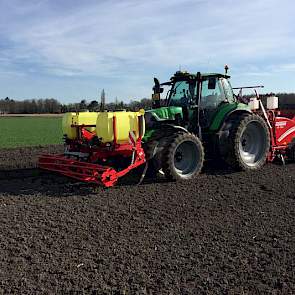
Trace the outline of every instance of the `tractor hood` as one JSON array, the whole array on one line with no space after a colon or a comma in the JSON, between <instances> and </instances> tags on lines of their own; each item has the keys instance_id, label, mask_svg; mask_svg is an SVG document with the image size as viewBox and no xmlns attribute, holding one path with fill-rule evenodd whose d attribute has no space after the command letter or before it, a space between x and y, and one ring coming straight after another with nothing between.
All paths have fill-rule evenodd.
<instances>
[{"instance_id":1,"label":"tractor hood","mask_svg":"<svg viewBox=\"0 0 295 295\"><path fill-rule=\"evenodd\" d=\"M175 122L175 120L183 118L182 107L171 106L169 107L164 107L148 110L146 111L144 115L145 119L145 124L146 132L143 141L147 141L151 138L154 133L161 125L161 123L166 123Z\"/></svg>"},{"instance_id":2,"label":"tractor hood","mask_svg":"<svg viewBox=\"0 0 295 295\"><path fill-rule=\"evenodd\" d=\"M176 115L177 116L181 116L182 119L182 107L171 106L169 107L163 107L149 110L145 112L145 116L146 122L150 120L157 122L169 120L175 120Z\"/></svg>"}]
</instances>

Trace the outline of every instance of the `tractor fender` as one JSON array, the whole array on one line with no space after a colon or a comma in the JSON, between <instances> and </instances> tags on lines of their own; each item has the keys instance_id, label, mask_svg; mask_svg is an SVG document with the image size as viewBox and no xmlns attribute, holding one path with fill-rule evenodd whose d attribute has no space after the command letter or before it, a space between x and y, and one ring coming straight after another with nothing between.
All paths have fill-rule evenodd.
<instances>
[{"instance_id":1,"label":"tractor fender","mask_svg":"<svg viewBox=\"0 0 295 295\"><path fill-rule=\"evenodd\" d=\"M236 102L237 103L226 103L221 105L218 109L209 128L209 131L215 133L219 131L223 126L224 122L230 117L243 113L247 113L251 114L252 112L249 106L245 104Z\"/></svg>"},{"instance_id":2,"label":"tractor fender","mask_svg":"<svg viewBox=\"0 0 295 295\"><path fill-rule=\"evenodd\" d=\"M227 123L232 120L236 117L239 117L246 114L247 115L252 114L252 111L244 109L243 110L239 109L235 109L235 110L229 112L224 118L220 125L220 127L218 131L222 131L228 128L228 127Z\"/></svg>"},{"instance_id":3,"label":"tractor fender","mask_svg":"<svg viewBox=\"0 0 295 295\"><path fill-rule=\"evenodd\" d=\"M169 140L169 138L175 134L182 133L189 133L189 131L185 128L181 126L177 125L169 124L162 124L160 129L157 130L157 139L156 137L157 144L155 148L156 148L156 153L162 149L167 143L167 140Z\"/></svg>"},{"instance_id":4,"label":"tractor fender","mask_svg":"<svg viewBox=\"0 0 295 295\"><path fill-rule=\"evenodd\" d=\"M167 129L165 128L169 127L167 128L172 128L172 130L176 131L180 131L185 133L189 133L189 131L185 128L181 126L177 125L169 124L163 124L162 126L166 131Z\"/></svg>"},{"instance_id":5,"label":"tractor fender","mask_svg":"<svg viewBox=\"0 0 295 295\"><path fill-rule=\"evenodd\" d=\"M144 149L149 152L148 153L147 158L149 159L154 158L157 162L161 162L159 156L171 138L174 134L185 133L189 133L189 131L185 128L181 126L177 125L169 124L170 123L166 124L161 124L161 128L157 129L155 137L150 141L145 143L144 145Z\"/></svg>"},{"instance_id":6,"label":"tractor fender","mask_svg":"<svg viewBox=\"0 0 295 295\"><path fill-rule=\"evenodd\" d=\"M248 115L252 114L252 112L247 110L234 110L227 114L227 115L224 119L220 127L220 128L216 134L216 141L219 152L221 156L225 154L227 152L225 143L227 140L234 122L234 121L240 117L244 117Z\"/></svg>"}]
</instances>

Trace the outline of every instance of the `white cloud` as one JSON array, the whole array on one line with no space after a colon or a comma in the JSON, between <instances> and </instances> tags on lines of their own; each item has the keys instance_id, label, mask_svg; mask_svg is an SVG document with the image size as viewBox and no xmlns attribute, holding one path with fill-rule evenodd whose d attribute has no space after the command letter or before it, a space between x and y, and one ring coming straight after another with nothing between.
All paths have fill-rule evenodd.
<instances>
[{"instance_id":1,"label":"white cloud","mask_svg":"<svg viewBox=\"0 0 295 295\"><path fill-rule=\"evenodd\" d=\"M283 59L294 58L295 46L293 19L290 12L295 6L291 0L271 0L243 1L225 0L221 2L216 0L204 1L183 0L141 1L130 0L118 1L95 1L81 2L77 9L65 7L62 2L48 1L30 1L25 3L14 0L7 5L0 4L7 14L0 22L2 37L11 47L7 52L0 49L0 64L4 59L12 64L29 64L29 68L35 67L41 72L60 77L89 76L120 78L138 83L153 73L166 74L180 65L193 71L202 70L219 70L224 63L229 63L236 72L246 69L250 75L255 75L256 71L250 68L259 63L257 74L265 66L271 72L277 63L284 63ZM151 88L146 86L146 91Z\"/></svg>"},{"instance_id":2,"label":"white cloud","mask_svg":"<svg viewBox=\"0 0 295 295\"><path fill-rule=\"evenodd\" d=\"M273 71L280 72L295 72L295 63L291 63L289 64L284 64L278 65L278 66L273 68Z\"/></svg>"}]
</instances>

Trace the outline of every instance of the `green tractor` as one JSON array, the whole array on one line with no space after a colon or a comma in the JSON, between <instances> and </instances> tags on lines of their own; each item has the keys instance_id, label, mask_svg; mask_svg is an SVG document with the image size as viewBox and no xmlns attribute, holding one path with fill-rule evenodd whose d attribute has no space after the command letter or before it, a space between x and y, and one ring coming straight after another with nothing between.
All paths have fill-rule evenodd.
<instances>
[{"instance_id":1,"label":"green tractor","mask_svg":"<svg viewBox=\"0 0 295 295\"><path fill-rule=\"evenodd\" d=\"M288 143L293 139L294 122L291 118L277 117L274 111L277 107L275 97L271 98L270 111L266 112L261 100L256 97L261 109L254 107L242 102L241 95L235 97L227 74L191 74L184 72L178 72L167 82L162 84L155 78L153 98L153 107L150 111L128 112L124 111L92 113L86 112L65 114L63 118L63 127L65 143L65 152L60 155L42 155L39 159L39 168L60 173L64 175L84 182L101 184L107 187L113 186L119 179L134 169L139 168L142 172L140 183L147 172L151 174L159 172L163 172L168 179L181 180L190 180L197 176L202 169L205 157L210 158L224 159L227 163L236 168L246 170L257 170L268 160L277 155L280 149L282 158L288 152L292 155L294 150ZM160 96L164 91L164 85L169 87L166 98L161 101ZM272 132L278 126L277 133Z\"/></svg>"},{"instance_id":2,"label":"green tractor","mask_svg":"<svg viewBox=\"0 0 295 295\"><path fill-rule=\"evenodd\" d=\"M226 74L210 73L200 73L194 74L178 71L171 77L170 81L160 84L159 79L154 79L155 84L153 88L153 108L145 112L146 132L142 142L149 165L149 172L162 171L168 179L181 180L191 180L201 172L205 158L221 158L232 167L242 170L257 170L266 162L270 146L270 138L269 129L265 120L260 116L252 112L248 104L241 102L240 98L235 95L229 81L230 76ZM160 100L160 96L164 91L164 85L169 87L165 99Z\"/></svg>"}]
</instances>

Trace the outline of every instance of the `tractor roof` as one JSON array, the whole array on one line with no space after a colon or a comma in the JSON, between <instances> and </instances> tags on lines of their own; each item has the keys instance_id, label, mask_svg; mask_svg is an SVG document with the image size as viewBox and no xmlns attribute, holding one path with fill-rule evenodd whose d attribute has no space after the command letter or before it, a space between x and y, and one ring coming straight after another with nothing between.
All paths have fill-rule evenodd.
<instances>
[{"instance_id":1,"label":"tractor roof","mask_svg":"<svg viewBox=\"0 0 295 295\"><path fill-rule=\"evenodd\" d=\"M230 78L230 76L225 74L217 73L201 73L202 76L205 77L215 76L219 78Z\"/></svg>"},{"instance_id":2,"label":"tractor roof","mask_svg":"<svg viewBox=\"0 0 295 295\"><path fill-rule=\"evenodd\" d=\"M197 74L189 73L185 71L177 71L171 79L180 78L185 77L193 79L197 77ZM230 78L230 76L225 74L217 73L201 73L201 76L204 77L211 77L226 78Z\"/></svg>"}]
</instances>

